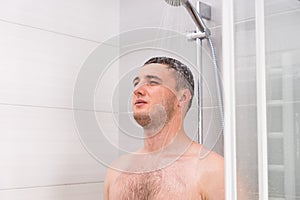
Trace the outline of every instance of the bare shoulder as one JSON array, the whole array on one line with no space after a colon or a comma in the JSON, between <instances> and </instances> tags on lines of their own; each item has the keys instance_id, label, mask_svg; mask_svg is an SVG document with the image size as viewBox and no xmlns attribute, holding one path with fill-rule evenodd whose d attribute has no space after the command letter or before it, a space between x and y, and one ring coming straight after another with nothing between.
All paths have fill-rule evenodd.
<instances>
[{"instance_id":1,"label":"bare shoulder","mask_svg":"<svg viewBox=\"0 0 300 200\"><path fill-rule=\"evenodd\" d=\"M113 179L120 174L120 170L117 168L112 164L111 165L107 167L105 177L105 182L109 183L110 184Z\"/></svg>"},{"instance_id":2,"label":"bare shoulder","mask_svg":"<svg viewBox=\"0 0 300 200\"><path fill-rule=\"evenodd\" d=\"M199 184L200 190L204 192L203 196L205 196L207 200L208 199L212 200L216 199L218 200L225 199L224 188L224 158L220 155L215 152L208 149L200 145L199 150L198 168L199 170L198 182Z\"/></svg>"},{"instance_id":3,"label":"bare shoulder","mask_svg":"<svg viewBox=\"0 0 300 200\"><path fill-rule=\"evenodd\" d=\"M222 156L211 150L209 150L204 147L203 146L200 150L199 155L199 161L204 163L205 166L206 164L208 168L214 170L223 170L224 166L224 158Z\"/></svg>"},{"instance_id":4,"label":"bare shoulder","mask_svg":"<svg viewBox=\"0 0 300 200\"><path fill-rule=\"evenodd\" d=\"M111 185L119 174L120 172L111 166L108 166L106 170L105 178L104 183L104 200L108 200L109 198L109 190Z\"/></svg>"},{"instance_id":5,"label":"bare shoulder","mask_svg":"<svg viewBox=\"0 0 300 200\"><path fill-rule=\"evenodd\" d=\"M222 170L224 167L224 157L215 152L207 148L202 145L195 143L193 145L193 150L192 150L197 157L197 159L199 163L202 167L207 166L204 168L214 169L218 169Z\"/></svg>"},{"instance_id":6,"label":"bare shoulder","mask_svg":"<svg viewBox=\"0 0 300 200\"><path fill-rule=\"evenodd\" d=\"M109 193L110 187L114 182L119 175L121 174L124 169L127 162L124 161L128 160L127 155L123 155L115 160L107 167L105 176L104 185L104 200L108 200L109 196Z\"/></svg>"}]
</instances>

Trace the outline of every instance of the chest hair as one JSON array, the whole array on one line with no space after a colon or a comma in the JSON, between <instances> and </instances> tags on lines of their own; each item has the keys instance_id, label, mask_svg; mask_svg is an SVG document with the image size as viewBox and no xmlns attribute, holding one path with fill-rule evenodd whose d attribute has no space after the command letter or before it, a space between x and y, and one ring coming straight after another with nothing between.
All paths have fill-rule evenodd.
<instances>
[{"instance_id":1,"label":"chest hair","mask_svg":"<svg viewBox=\"0 0 300 200\"><path fill-rule=\"evenodd\" d=\"M111 195L116 195L120 200L150 200L155 199L162 194L169 194L176 195L176 193L181 193L185 190L186 186L182 178L176 175L171 175L166 173L162 170L157 170L157 171L145 173L136 174L132 173L124 173L120 175L116 180L114 186L114 194Z\"/></svg>"}]
</instances>

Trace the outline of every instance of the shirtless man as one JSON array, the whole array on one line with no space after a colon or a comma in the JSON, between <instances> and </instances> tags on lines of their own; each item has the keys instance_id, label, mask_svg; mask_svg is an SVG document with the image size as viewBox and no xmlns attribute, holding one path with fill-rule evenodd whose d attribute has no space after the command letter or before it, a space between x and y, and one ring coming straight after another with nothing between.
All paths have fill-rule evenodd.
<instances>
[{"instance_id":1,"label":"shirtless man","mask_svg":"<svg viewBox=\"0 0 300 200\"><path fill-rule=\"evenodd\" d=\"M104 187L104 200L220 200L224 199L224 162L221 156L213 152L206 149L201 145L191 140L186 134L183 127L183 121L185 116L191 105L192 98L194 93L194 82L192 74L188 68L183 64L175 59L164 57L156 57L147 61L139 71L133 81L134 89L132 96L132 104L134 117L138 124L142 126L144 131L144 146L131 154L122 156L118 159L107 169Z\"/></svg>"}]
</instances>

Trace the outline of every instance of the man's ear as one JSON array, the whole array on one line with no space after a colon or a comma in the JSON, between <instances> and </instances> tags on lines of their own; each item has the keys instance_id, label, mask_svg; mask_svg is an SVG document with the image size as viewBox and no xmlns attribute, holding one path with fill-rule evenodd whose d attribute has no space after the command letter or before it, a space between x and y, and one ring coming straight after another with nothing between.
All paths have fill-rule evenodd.
<instances>
[{"instance_id":1,"label":"man's ear","mask_svg":"<svg viewBox=\"0 0 300 200\"><path fill-rule=\"evenodd\" d=\"M191 98L191 94L189 90L187 89L182 89L181 94L180 92L179 103L180 105L178 106L182 106L180 107L187 105Z\"/></svg>"}]
</instances>

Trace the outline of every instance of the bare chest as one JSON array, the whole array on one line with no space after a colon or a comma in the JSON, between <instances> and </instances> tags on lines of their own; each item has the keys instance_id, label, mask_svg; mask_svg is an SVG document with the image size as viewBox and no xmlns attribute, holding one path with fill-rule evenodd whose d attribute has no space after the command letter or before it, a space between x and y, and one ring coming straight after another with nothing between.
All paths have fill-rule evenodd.
<instances>
[{"instance_id":1,"label":"bare chest","mask_svg":"<svg viewBox=\"0 0 300 200\"><path fill-rule=\"evenodd\" d=\"M117 199L120 200L147 200L170 199L176 200L189 199L193 200L196 199L200 199L196 184L195 177L191 176L191 174L178 168L170 168L166 169L162 169L151 172L143 173L122 173L117 177L115 181L111 186L109 194L111 200Z\"/></svg>"}]
</instances>

